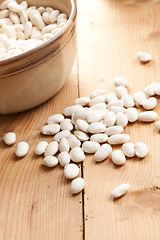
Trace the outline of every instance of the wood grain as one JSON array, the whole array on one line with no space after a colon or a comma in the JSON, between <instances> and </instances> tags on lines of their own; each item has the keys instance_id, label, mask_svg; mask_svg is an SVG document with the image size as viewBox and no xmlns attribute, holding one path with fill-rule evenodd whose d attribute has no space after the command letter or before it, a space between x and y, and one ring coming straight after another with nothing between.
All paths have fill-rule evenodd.
<instances>
[{"instance_id":1,"label":"wood grain","mask_svg":"<svg viewBox=\"0 0 160 240\"><path fill-rule=\"evenodd\" d=\"M143 141L149 146L149 155L141 161L137 158L127 159L127 163L121 167L115 167L110 159L97 164L93 161L93 155L87 155L83 167L82 173L86 182L85 193L72 197L70 193L70 182L63 178L63 169L59 166L54 169L49 170L41 165L41 157L36 157L33 152L37 143L44 138L51 142L51 137L44 137L39 133L49 115L63 112L64 107L71 105L77 96L89 96L92 91L98 88L105 88L107 93L114 91L113 80L115 76L122 75L128 80L129 91L132 95L135 91L143 90L145 86L154 81L159 81L160 71L159 57L160 53L160 17L159 13L160 1L154 0L141 1L135 0L78 0L77 43L77 58L69 80L57 95L44 104L30 111L12 115L0 116L0 139L7 131L14 131L17 135L17 141L26 140L30 146L30 152L22 159L17 159L14 154L15 146L6 147L1 139L0 144L0 240L7 240L77 240L83 239L90 240L111 240L140 240L160 240L160 219L160 152L159 148L160 136L154 125L137 123L128 125L124 132L129 133L133 142ZM113 202L110 196L111 191L118 185L125 182L129 183L132 187L126 196ZM136 57L137 51L147 51L153 55L153 61L147 64L140 64ZM155 110L160 114L159 105ZM121 145L113 148L120 149Z\"/></svg>"},{"instance_id":2,"label":"wood grain","mask_svg":"<svg viewBox=\"0 0 160 240\"><path fill-rule=\"evenodd\" d=\"M79 71L80 96L88 96L94 90L98 88L104 88L108 92L114 91L113 82L114 76L123 76L128 80L130 93L143 90L145 86L154 81L159 81L160 70L159 65L160 48L159 43L160 38L159 31L159 1L121 1L116 0L112 1L96 0L78 1L79 18L78 25L78 49ZM160 204L159 206L160 194L159 189L153 186L160 187L160 166L159 162L160 156L159 146L160 138L158 131L155 128L154 124L143 124L138 123L127 126L125 132L129 133L133 142L139 141L143 141L149 146L149 154L143 161L136 158L128 160L125 166L120 167L116 167L112 164L110 159L101 163L97 164L93 161L93 156L90 156L84 163L84 176L86 181L85 196L85 239L97 240L114 239L122 240L127 239L133 240L144 239L152 239L156 240L160 239L160 231L159 227L160 217ZM112 189L124 182L129 183L131 188L128 194L119 200L113 201L110 196ZM153 56L153 61L148 64L140 64L136 58L137 51L145 51L150 52ZM121 149L121 145L113 148ZM156 109L159 114L159 105Z\"/></svg>"}]
</instances>

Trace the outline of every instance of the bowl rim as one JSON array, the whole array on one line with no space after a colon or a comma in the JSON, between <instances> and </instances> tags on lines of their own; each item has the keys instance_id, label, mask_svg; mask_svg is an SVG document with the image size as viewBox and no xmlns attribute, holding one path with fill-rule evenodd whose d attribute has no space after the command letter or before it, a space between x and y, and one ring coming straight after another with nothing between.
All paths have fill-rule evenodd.
<instances>
[{"instance_id":1,"label":"bowl rim","mask_svg":"<svg viewBox=\"0 0 160 240\"><path fill-rule=\"evenodd\" d=\"M71 12L68 20L62 29L54 36L45 42L36 47L18 55L0 61L0 66L7 65L7 64L15 62L25 58L31 55L33 55L37 53L37 51L41 51L41 50L46 48L48 46L53 43L56 43L63 35L69 28L71 28L75 21L77 15L77 11L76 0L69 0L71 4Z\"/></svg>"}]
</instances>

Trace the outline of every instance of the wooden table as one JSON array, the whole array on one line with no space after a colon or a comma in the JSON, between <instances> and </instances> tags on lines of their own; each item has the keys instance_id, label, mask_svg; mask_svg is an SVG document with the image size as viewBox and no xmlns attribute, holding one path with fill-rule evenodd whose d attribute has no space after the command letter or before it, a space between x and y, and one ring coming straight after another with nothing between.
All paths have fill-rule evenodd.
<instances>
[{"instance_id":1,"label":"wooden table","mask_svg":"<svg viewBox=\"0 0 160 240\"><path fill-rule=\"evenodd\" d=\"M55 113L62 113L64 108L73 104L74 99L81 96L89 96L92 91L98 88L104 88L108 92L114 91L113 80L115 76L122 75L128 80L129 91L132 95L135 91L143 90L145 86L154 81L160 81L160 1L156 0L78 0L77 41L77 51L75 65L68 81L57 95L44 104L30 111L14 115L0 116L0 153L0 240L78 240L82 239L91 240L160 240L160 136L154 124L143 124L137 123L128 125L124 132L130 134L132 142L143 141L149 146L149 155L143 160L135 159L129 159L123 167L115 167L110 160L97 164L93 161L93 155L87 155L83 165L79 165L86 184L84 193L72 196L70 192L70 182L63 177L63 168L59 166L53 169L48 169L41 164L42 157L35 157L34 152L36 144L44 138L51 142L52 137L44 137L39 132L49 116ZM23 140L29 142L30 150L26 157L17 160L14 153L16 145L7 148L1 139L7 131L14 131L17 135L17 142ZM132 186L126 196L114 202L110 196L111 190L124 181ZM141 64L136 58L137 51L147 51L153 55L153 61L147 64ZM155 108L159 114L159 106Z\"/></svg>"}]
</instances>

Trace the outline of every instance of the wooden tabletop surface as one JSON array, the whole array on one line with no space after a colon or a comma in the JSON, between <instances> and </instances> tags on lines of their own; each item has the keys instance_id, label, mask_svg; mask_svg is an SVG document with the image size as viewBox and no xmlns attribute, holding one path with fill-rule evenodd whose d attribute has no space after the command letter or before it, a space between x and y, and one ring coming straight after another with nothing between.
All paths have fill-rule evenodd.
<instances>
[{"instance_id":1,"label":"wooden tabletop surface","mask_svg":"<svg viewBox=\"0 0 160 240\"><path fill-rule=\"evenodd\" d=\"M83 165L79 164L81 171L81 175L85 178L86 186L84 192L72 197L70 191L70 182L63 177L63 168L59 166L50 170L42 165L42 157L36 157L34 153L35 146L39 141L44 139L51 141L53 137L45 137L40 134L41 129L49 115L57 113L62 113L64 108L71 105L78 96L89 96L92 91L98 88L105 88L107 93L114 91L113 80L115 76L123 76L128 80L130 94L144 89L150 83L154 81L160 81L160 0L77 0L78 11L77 28L77 51L75 64L69 79L57 95L44 104L30 111L12 115L0 116L0 236L0 240L119 240L160 240L160 135L153 124L142 124L138 122L127 126L125 130L131 137L132 142L143 141L148 145L149 153L145 159L141 160L137 158L129 159L123 167L115 167L110 159L97 164L93 160L93 155L87 155ZM30 144L30 152L23 159L17 159L14 153L16 144L10 147L5 146L2 140L3 134L13 130L17 136L17 142L24 140ZM131 188L125 196L115 201L111 200L110 193L115 187L124 182L130 184ZM152 53L153 59L150 63L142 64L135 58L138 51L144 51ZM160 114L159 105L155 110ZM121 149L120 145L113 149Z\"/></svg>"}]
</instances>

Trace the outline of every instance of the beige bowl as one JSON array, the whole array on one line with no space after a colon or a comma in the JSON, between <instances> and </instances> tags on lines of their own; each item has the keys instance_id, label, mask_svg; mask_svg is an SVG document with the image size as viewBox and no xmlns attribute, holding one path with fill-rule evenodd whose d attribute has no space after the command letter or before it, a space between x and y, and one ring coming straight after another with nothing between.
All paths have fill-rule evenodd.
<instances>
[{"instance_id":1,"label":"beige bowl","mask_svg":"<svg viewBox=\"0 0 160 240\"><path fill-rule=\"evenodd\" d=\"M52 38L43 44L29 51L17 56L1 61L0 62L0 113L5 114L25 111L41 104L50 98L59 91L69 77L74 61L76 42L75 30L76 14L76 5L75 0L44 0L46 1L38 0L27 0L29 5L43 6L45 7L49 6L59 10L65 13L69 16L69 20L60 32ZM18 0L17 2L23 2Z\"/></svg>"}]
</instances>

